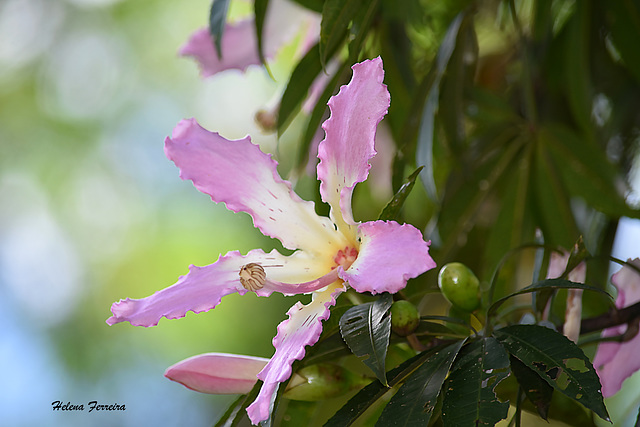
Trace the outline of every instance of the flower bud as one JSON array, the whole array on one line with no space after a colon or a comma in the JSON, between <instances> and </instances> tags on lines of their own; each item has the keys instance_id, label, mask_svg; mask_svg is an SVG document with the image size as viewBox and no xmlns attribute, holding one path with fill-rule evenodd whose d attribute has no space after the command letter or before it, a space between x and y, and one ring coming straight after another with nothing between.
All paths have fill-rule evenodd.
<instances>
[{"instance_id":1,"label":"flower bud","mask_svg":"<svg viewBox=\"0 0 640 427\"><path fill-rule=\"evenodd\" d=\"M173 365L166 370L165 375L170 380L178 382L190 389L204 393L215 394L244 394L250 392L257 381L257 375L266 365L269 359L240 355L217 353L207 353L188 358Z\"/></svg>"},{"instance_id":2,"label":"flower bud","mask_svg":"<svg viewBox=\"0 0 640 427\"><path fill-rule=\"evenodd\" d=\"M340 366L332 364L317 364L302 368L296 372L289 382L287 387L284 393L284 397L294 400L311 401L318 401L340 396L354 389L362 386L370 381L347 370Z\"/></svg>"},{"instance_id":3,"label":"flower bud","mask_svg":"<svg viewBox=\"0 0 640 427\"><path fill-rule=\"evenodd\" d=\"M467 312L471 312L478 308L480 303L479 281L475 275L468 267L461 263L457 262L452 262L442 267L438 277L438 285L444 296L452 305L459 309Z\"/></svg>"},{"instance_id":4,"label":"flower bud","mask_svg":"<svg viewBox=\"0 0 640 427\"><path fill-rule=\"evenodd\" d=\"M415 306L406 300L400 300L394 302L390 309L391 313L391 324L393 332L400 336L407 336L414 332L420 322L420 316Z\"/></svg>"}]
</instances>

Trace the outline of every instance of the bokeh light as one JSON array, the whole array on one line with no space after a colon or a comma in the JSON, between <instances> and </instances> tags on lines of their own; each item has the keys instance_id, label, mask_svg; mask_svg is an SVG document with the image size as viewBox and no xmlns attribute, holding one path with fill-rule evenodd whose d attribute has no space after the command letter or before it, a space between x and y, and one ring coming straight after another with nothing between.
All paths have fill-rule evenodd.
<instances>
[{"instance_id":1,"label":"bokeh light","mask_svg":"<svg viewBox=\"0 0 640 427\"><path fill-rule=\"evenodd\" d=\"M0 344L0 361L5 371L0 394L0 425L23 426L43 425L64 426L212 425L233 397L200 395L162 377L170 364L198 353L216 351L268 356L273 352L271 340L293 299L228 296L216 310L172 321L163 319L158 327L145 329L122 324L109 327L105 322L111 304L123 297L144 297L175 282L191 264L207 265L229 250L271 249L276 244L255 230L248 215L235 215L179 179L177 168L163 155L164 139L181 118L192 117L234 139L250 134L268 150L277 148L275 136L261 133L254 120L255 112L273 100L282 89L291 62L285 55L274 64L275 81L259 66L245 73L229 72L219 80L201 80L195 63L176 54L192 31L206 24L210 0L182 3L169 0L140 0L132 2L113 0L10 0L0 3L0 320L3 326ZM89 401L127 406L125 411L88 412ZM85 411L53 411L52 402L84 404Z\"/></svg>"}]
</instances>

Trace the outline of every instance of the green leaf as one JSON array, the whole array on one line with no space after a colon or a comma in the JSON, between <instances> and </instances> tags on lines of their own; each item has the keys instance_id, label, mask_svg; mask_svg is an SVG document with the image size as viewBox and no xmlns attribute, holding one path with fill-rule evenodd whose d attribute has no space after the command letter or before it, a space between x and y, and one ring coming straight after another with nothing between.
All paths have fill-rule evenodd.
<instances>
[{"instance_id":1,"label":"green leaf","mask_svg":"<svg viewBox=\"0 0 640 427\"><path fill-rule=\"evenodd\" d=\"M382 384L387 385L387 380L385 374L385 362L391 329L391 319L388 311L393 302L390 294L384 293L376 301L355 306L349 309L340 319L340 330L343 338L353 353L358 357L371 369Z\"/></svg>"},{"instance_id":2,"label":"green leaf","mask_svg":"<svg viewBox=\"0 0 640 427\"><path fill-rule=\"evenodd\" d=\"M545 243L568 247L575 241L579 233L570 205L571 199L554 161L545 149L544 144L537 144L535 160L535 178L534 182L535 192L535 203L542 228Z\"/></svg>"},{"instance_id":3,"label":"green leaf","mask_svg":"<svg viewBox=\"0 0 640 427\"><path fill-rule=\"evenodd\" d=\"M427 426L434 410L443 384L449 372L450 368L464 341L459 341L431 355L416 371L411 374L386 407L375 426Z\"/></svg>"},{"instance_id":4,"label":"green leaf","mask_svg":"<svg viewBox=\"0 0 640 427\"><path fill-rule=\"evenodd\" d=\"M211 5L209 21L209 31L214 41L217 54L219 59L222 59L221 43L225 27L227 14L229 6L230 0L214 0Z\"/></svg>"},{"instance_id":5,"label":"green leaf","mask_svg":"<svg viewBox=\"0 0 640 427\"><path fill-rule=\"evenodd\" d=\"M423 109L423 113L421 118L418 139L418 146L416 154L416 164L423 165L427 168L427 172L421 176L422 182L428 194L432 200L438 200L438 196L433 173L434 169L433 154L433 139L435 128L434 124L439 102L439 96L440 82L446 70L447 65L455 48L459 31L466 14L462 12L456 16L456 17L449 26L437 53L434 63L427 77L429 81L429 89Z\"/></svg>"},{"instance_id":6,"label":"green leaf","mask_svg":"<svg viewBox=\"0 0 640 427\"><path fill-rule=\"evenodd\" d=\"M378 220L391 220L395 219L404 203L414 186L416 179L424 167L425 166L421 166L411 174L389 202L384 208L380 214Z\"/></svg>"},{"instance_id":7,"label":"green leaf","mask_svg":"<svg viewBox=\"0 0 640 427\"><path fill-rule=\"evenodd\" d=\"M465 93L468 87L473 86L473 81L476 74L476 64L478 56L478 43L474 24L473 15L467 14L462 22L455 41L455 47L446 67L446 73L444 73L440 87L440 102L438 108L438 117L445 135L447 145L455 157L462 155L463 151L463 142L467 140L466 129L467 119L465 115L466 105Z\"/></svg>"},{"instance_id":8,"label":"green leaf","mask_svg":"<svg viewBox=\"0 0 640 427\"><path fill-rule=\"evenodd\" d=\"M255 0L254 3L255 25L257 44L259 58L262 64L266 66L266 63L263 51L263 34L264 24L268 7L269 0Z\"/></svg>"},{"instance_id":9,"label":"green leaf","mask_svg":"<svg viewBox=\"0 0 640 427\"><path fill-rule=\"evenodd\" d=\"M539 291L563 289L580 289L598 292L607 296L611 299L612 297L607 292L602 289L591 286L581 283L574 282L560 278L555 278L553 279L546 279L535 283L500 299L491 305L488 311L488 316L490 316L507 300L515 296Z\"/></svg>"},{"instance_id":10,"label":"green leaf","mask_svg":"<svg viewBox=\"0 0 640 427\"><path fill-rule=\"evenodd\" d=\"M247 395L241 395L231 404L223 415L213 427L231 427L235 418L237 417L243 407L243 405L247 399Z\"/></svg>"},{"instance_id":11,"label":"green leaf","mask_svg":"<svg viewBox=\"0 0 640 427\"><path fill-rule=\"evenodd\" d=\"M589 43L590 30L589 26L590 10L589 2L577 2L574 13L566 25L567 36L564 40L566 44L563 50L564 87L570 108L574 118L586 135L591 135L593 131L591 122L592 90L590 80L589 52L591 47Z\"/></svg>"},{"instance_id":12,"label":"green leaf","mask_svg":"<svg viewBox=\"0 0 640 427\"><path fill-rule=\"evenodd\" d=\"M509 375L509 359L505 350L499 342L493 337L486 337L471 342L461 350L455 362L445 387L446 391L442 408L442 418L444 425L460 427L484 425L494 425L499 421L507 417L509 406L508 402L500 402L495 393L495 387Z\"/></svg>"},{"instance_id":13,"label":"green leaf","mask_svg":"<svg viewBox=\"0 0 640 427\"><path fill-rule=\"evenodd\" d=\"M534 227L531 209L532 188L531 170L534 144L526 143L524 149L523 157L516 160L516 168L501 180L505 184L500 190L502 197L502 205L494 224L489 231L489 235L486 241L485 252L485 265L494 267L499 264L503 256L512 249L532 240L534 233ZM497 294L502 295L507 291L503 290L508 286L508 279L500 277L496 286ZM508 263L501 268L512 268Z\"/></svg>"},{"instance_id":14,"label":"green leaf","mask_svg":"<svg viewBox=\"0 0 640 427\"><path fill-rule=\"evenodd\" d=\"M637 42L640 38L640 7L637 2L627 1L606 2L607 13L607 17L610 21L609 26L613 43L628 69L629 69L639 83L640 81L640 55L638 55L638 46Z\"/></svg>"},{"instance_id":15,"label":"green leaf","mask_svg":"<svg viewBox=\"0 0 640 427\"><path fill-rule=\"evenodd\" d=\"M321 13L323 8L324 2L324 0L293 0L294 2L299 4L312 11L316 12Z\"/></svg>"},{"instance_id":16,"label":"green leaf","mask_svg":"<svg viewBox=\"0 0 640 427\"><path fill-rule=\"evenodd\" d=\"M240 396L227 410L221 418L215 425L215 427L235 427L245 418L247 418L246 408L256 399L262 386L263 382L259 379L248 394Z\"/></svg>"},{"instance_id":17,"label":"green leaf","mask_svg":"<svg viewBox=\"0 0 640 427\"><path fill-rule=\"evenodd\" d=\"M605 151L592 140L581 137L570 129L559 124L551 124L541 127L539 134L540 141L544 141L548 151L553 155L563 176L567 188L571 193L581 197L591 206L608 215L616 217L627 216L634 218L640 218L640 211L627 206L618 186L621 181L620 173L608 160Z\"/></svg>"},{"instance_id":18,"label":"green leaf","mask_svg":"<svg viewBox=\"0 0 640 427\"><path fill-rule=\"evenodd\" d=\"M536 373L518 359L510 355L511 369L519 384L529 400L533 403L539 414L545 420L547 420L549 408L550 407L554 389Z\"/></svg>"},{"instance_id":19,"label":"green leaf","mask_svg":"<svg viewBox=\"0 0 640 427\"><path fill-rule=\"evenodd\" d=\"M591 363L578 346L563 335L551 329L537 325L513 325L494 331L494 335L507 349L511 354L537 373L543 379L556 390L577 401L594 412L604 420L609 421L609 416L603 401L599 378Z\"/></svg>"},{"instance_id":20,"label":"green leaf","mask_svg":"<svg viewBox=\"0 0 640 427\"><path fill-rule=\"evenodd\" d=\"M365 387L348 401L341 409L337 411L331 419L326 423L324 427L346 427L352 424L370 407L376 402L393 387L401 382L419 366L423 363L425 359L444 348L441 346L423 352L407 360L397 367L388 372L389 387L385 386L380 381L375 381Z\"/></svg>"},{"instance_id":21,"label":"green leaf","mask_svg":"<svg viewBox=\"0 0 640 427\"><path fill-rule=\"evenodd\" d=\"M362 7L362 0L326 0L323 5L319 47L320 59L323 67L333 55L342 42L346 35L350 23Z\"/></svg>"},{"instance_id":22,"label":"green leaf","mask_svg":"<svg viewBox=\"0 0 640 427\"><path fill-rule=\"evenodd\" d=\"M576 242L569 256L565 270L561 277L566 278L570 272L586 259L590 257L590 255L584 243L582 236L580 236Z\"/></svg>"},{"instance_id":23,"label":"green leaf","mask_svg":"<svg viewBox=\"0 0 640 427\"><path fill-rule=\"evenodd\" d=\"M285 131L290 122L293 115L298 109L307 96L310 87L322 69L319 53L318 45L316 44L307 53L296 66L291 75L281 99L278 115L277 128L279 137Z\"/></svg>"},{"instance_id":24,"label":"green leaf","mask_svg":"<svg viewBox=\"0 0 640 427\"><path fill-rule=\"evenodd\" d=\"M458 244L460 238L466 236L475 223L478 216L481 212L482 204L495 189L499 181L511 176L510 173L526 142L523 138L515 138L499 150L492 150L495 158L487 159L477 166L475 170L465 171L464 175L457 177L457 182L452 182L445 192L443 197L441 210L438 219L438 225L443 243L440 256L446 259Z\"/></svg>"}]
</instances>

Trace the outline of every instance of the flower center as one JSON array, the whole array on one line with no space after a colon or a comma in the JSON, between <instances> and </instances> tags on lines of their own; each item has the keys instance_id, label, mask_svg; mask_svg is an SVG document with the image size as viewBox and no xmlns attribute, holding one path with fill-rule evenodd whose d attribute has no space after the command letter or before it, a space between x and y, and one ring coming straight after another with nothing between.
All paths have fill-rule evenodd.
<instances>
[{"instance_id":1,"label":"flower center","mask_svg":"<svg viewBox=\"0 0 640 427\"><path fill-rule=\"evenodd\" d=\"M342 266L346 271L350 267L357 258L359 252L355 248L351 247L346 247L343 249L339 250L334 258L335 266L331 268L334 269L338 266Z\"/></svg>"},{"instance_id":2,"label":"flower center","mask_svg":"<svg viewBox=\"0 0 640 427\"><path fill-rule=\"evenodd\" d=\"M264 268L260 265L256 263L248 263L240 268L239 274L240 278L240 282L244 288L250 291L255 291L260 289L264 286L266 279L266 274Z\"/></svg>"}]
</instances>

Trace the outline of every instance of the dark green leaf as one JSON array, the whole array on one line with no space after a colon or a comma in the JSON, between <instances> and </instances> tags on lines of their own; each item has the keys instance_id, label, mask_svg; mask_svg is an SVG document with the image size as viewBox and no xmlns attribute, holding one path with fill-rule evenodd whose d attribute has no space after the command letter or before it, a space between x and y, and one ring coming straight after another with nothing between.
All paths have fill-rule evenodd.
<instances>
[{"instance_id":1,"label":"dark green leaf","mask_svg":"<svg viewBox=\"0 0 640 427\"><path fill-rule=\"evenodd\" d=\"M340 319L340 330L343 338L353 353L358 357L371 369L382 384L387 385L387 380L385 376L385 363L391 328L391 319L388 311L393 301L390 294L384 293L376 301L355 306L349 309Z\"/></svg>"},{"instance_id":2,"label":"dark green leaf","mask_svg":"<svg viewBox=\"0 0 640 427\"><path fill-rule=\"evenodd\" d=\"M611 296L605 291L599 288L593 287L582 283L572 282L568 280L559 278L555 278L553 279L547 279L537 282L509 295L504 297L492 304L488 311L489 316L493 314L505 301L515 296L539 291L563 289L579 289L595 291L605 295L611 298Z\"/></svg>"},{"instance_id":3,"label":"dark green leaf","mask_svg":"<svg viewBox=\"0 0 640 427\"><path fill-rule=\"evenodd\" d=\"M499 342L491 336L473 341L461 350L445 385L446 392L442 408L442 418L444 425L460 427L484 425L494 425L499 421L507 417L509 406L508 402L500 402L495 393L495 387L509 375L509 359L505 350Z\"/></svg>"},{"instance_id":4,"label":"dark green leaf","mask_svg":"<svg viewBox=\"0 0 640 427\"><path fill-rule=\"evenodd\" d=\"M424 167L425 166L420 166L417 170L412 173L386 206L380 214L378 220L391 220L395 219L404 203L414 186L416 179Z\"/></svg>"},{"instance_id":5,"label":"dark green leaf","mask_svg":"<svg viewBox=\"0 0 640 427\"><path fill-rule=\"evenodd\" d=\"M323 7L319 46L320 60L324 66L342 43L346 35L351 21L362 8L362 0L325 0Z\"/></svg>"},{"instance_id":6,"label":"dark green leaf","mask_svg":"<svg viewBox=\"0 0 640 427\"><path fill-rule=\"evenodd\" d=\"M626 204L618 186L621 181L620 174L616 169L607 159L606 153L592 140L578 136L575 132L562 125L555 124L542 127L539 133L540 141L544 141L548 151L553 155L562 174L568 190L573 194L580 196L589 204L601 212L615 217L626 216L636 218L640 217L640 211L629 208Z\"/></svg>"},{"instance_id":7,"label":"dark green leaf","mask_svg":"<svg viewBox=\"0 0 640 427\"><path fill-rule=\"evenodd\" d=\"M584 243L582 236L580 236L574 246L569 256L565 270L561 277L565 278L574 269L581 263L590 256L590 255Z\"/></svg>"},{"instance_id":8,"label":"dark green leaf","mask_svg":"<svg viewBox=\"0 0 640 427\"><path fill-rule=\"evenodd\" d=\"M450 368L464 341L459 341L433 354L414 372L408 378L391 400L384 410L376 425L381 427L390 426L427 426L434 410L443 384L449 372Z\"/></svg>"},{"instance_id":9,"label":"dark green leaf","mask_svg":"<svg viewBox=\"0 0 640 427\"><path fill-rule=\"evenodd\" d=\"M214 41L218 58L221 59L222 57L221 43L226 23L226 19L230 0L214 0L211 5L209 21L209 31Z\"/></svg>"},{"instance_id":10,"label":"dark green leaf","mask_svg":"<svg viewBox=\"0 0 640 427\"><path fill-rule=\"evenodd\" d=\"M463 143L466 139L466 119L465 115L466 105L465 92L467 88L473 86L473 80L476 75L476 63L478 56L478 43L472 15L466 15L461 24L455 43L455 47L446 67L446 71L442 78L440 93L440 102L438 108L438 115L448 148L456 156L461 155L463 151Z\"/></svg>"},{"instance_id":11,"label":"dark green leaf","mask_svg":"<svg viewBox=\"0 0 640 427\"><path fill-rule=\"evenodd\" d=\"M603 401L599 378L591 363L578 346L563 335L551 329L536 325L513 325L494 331L494 335L507 349L511 354L537 373L543 379L556 390L579 402L605 420L610 419Z\"/></svg>"},{"instance_id":12,"label":"dark green leaf","mask_svg":"<svg viewBox=\"0 0 640 427\"><path fill-rule=\"evenodd\" d=\"M457 15L449 26L437 53L434 64L428 76L430 87L428 92L423 110L418 138L418 146L416 154L416 164L426 166L426 172L421 175L422 182L429 196L434 200L438 200L437 190L435 184L433 154L433 142L435 117L438 107L440 82L445 71L450 58L455 48L459 31L466 14L463 12Z\"/></svg>"},{"instance_id":13,"label":"dark green leaf","mask_svg":"<svg viewBox=\"0 0 640 427\"><path fill-rule=\"evenodd\" d=\"M319 53L318 45L316 43L300 61L292 73L286 88L282 96L278 113L278 117L277 128L279 137L285 131L290 122L291 117L298 109L307 96L310 87L315 79L322 70Z\"/></svg>"},{"instance_id":14,"label":"dark green leaf","mask_svg":"<svg viewBox=\"0 0 640 427\"><path fill-rule=\"evenodd\" d=\"M501 150L496 152L497 158L486 160L471 172L465 172L465 177L460 177L460 181L452 185L456 188L447 188L442 203L442 207L438 218L439 228L443 242L441 253L443 257L447 258L458 243L461 237L470 231L481 211L482 204L500 181L511 176L510 172L526 141L520 137L510 141Z\"/></svg>"},{"instance_id":15,"label":"dark green leaf","mask_svg":"<svg viewBox=\"0 0 640 427\"><path fill-rule=\"evenodd\" d=\"M258 380L252 389L248 394L240 396L228 409L220 420L215 425L215 427L234 427L238 426L242 419L247 417L246 409L257 397L262 386L263 382Z\"/></svg>"},{"instance_id":16,"label":"dark green leaf","mask_svg":"<svg viewBox=\"0 0 640 427\"><path fill-rule=\"evenodd\" d=\"M575 120L587 136L593 132L591 121L592 91L590 81L589 52L590 48L589 15L590 10L589 2L578 2L574 12L566 26L567 36L564 40L566 44L563 51L564 85L571 110Z\"/></svg>"},{"instance_id":17,"label":"dark green leaf","mask_svg":"<svg viewBox=\"0 0 640 427\"><path fill-rule=\"evenodd\" d=\"M533 404L536 408L539 414L543 419L547 420L549 408L550 407L554 389L535 372L515 357L510 356L511 369L520 386L524 391L527 397Z\"/></svg>"},{"instance_id":18,"label":"dark green leaf","mask_svg":"<svg viewBox=\"0 0 640 427\"><path fill-rule=\"evenodd\" d=\"M537 210L546 244L560 245L568 248L576 239L579 233L570 205L571 199L555 163L545 148L543 144L537 144L535 160L535 206Z\"/></svg>"},{"instance_id":19,"label":"dark green leaf","mask_svg":"<svg viewBox=\"0 0 640 427\"><path fill-rule=\"evenodd\" d=\"M324 4L324 0L293 0L294 2L306 7L306 8L315 12L321 13Z\"/></svg>"},{"instance_id":20,"label":"dark green leaf","mask_svg":"<svg viewBox=\"0 0 640 427\"><path fill-rule=\"evenodd\" d=\"M231 427L235 419L243 408L243 405L247 399L247 395L241 395L229 406L227 410L214 426L215 427Z\"/></svg>"},{"instance_id":21,"label":"dark green leaf","mask_svg":"<svg viewBox=\"0 0 640 427\"><path fill-rule=\"evenodd\" d=\"M438 347L423 352L407 360L397 367L388 372L389 388L377 380L365 387L347 402L325 425L325 427L346 427L352 424L370 407L388 391L393 387L401 382L419 366L431 355L441 350L444 347Z\"/></svg>"},{"instance_id":22,"label":"dark green leaf","mask_svg":"<svg viewBox=\"0 0 640 427\"><path fill-rule=\"evenodd\" d=\"M269 2L269 0L255 0L254 3L255 25L257 45L259 58L262 64L266 65L266 63L263 51L263 34L264 24Z\"/></svg>"},{"instance_id":23,"label":"dark green leaf","mask_svg":"<svg viewBox=\"0 0 640 427\"><path fill-rule=\"evenodd\" d=\"M503 195L501 208L494 224L489 231L489 236L486 242L485 255L485 261L487 266L496 266L507 252L531 240L534 234L533 216L530 208L531 204L532 182L531 175L533 151L534 144L529 143L524 146L524 154L518 161L515 170L503 178L504 185L501 191ZM505 289L508 285L507 280L500 278L496 287L497 295L504 295ZM502 269L511 267L507 264Z\"/></svg>"},{"instance_id":24,"label":"dark green leaf","mask_svg":"<svg viewBox=\"0 0 640 427\"><path fill-rule=\"evenodd\" d=\"M637 42L640 38L640 9L638 2L628 1L606 2L608 16L610 23L609 28L611 32L611 36L614 44L625 64L634 76L639 83L640 81L640 56L638 53L638 46Z\"/></svg>"}]
</instances>

